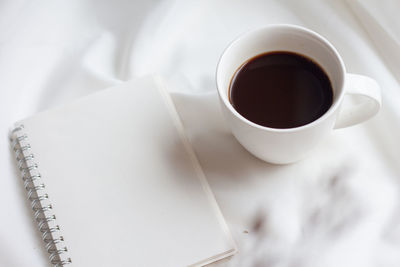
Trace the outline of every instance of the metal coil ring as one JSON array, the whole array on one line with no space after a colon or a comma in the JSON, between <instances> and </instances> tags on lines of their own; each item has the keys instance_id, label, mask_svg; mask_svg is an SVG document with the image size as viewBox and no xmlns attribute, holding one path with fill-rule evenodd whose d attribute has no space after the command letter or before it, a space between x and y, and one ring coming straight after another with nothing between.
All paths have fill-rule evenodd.
<instances>
[{"instance_id":1,"label":"metal coil ring","mask_svg":"<svg viewBox=\"0 0 400 267\"><path fill-rule=\"evenodd\" d=\"M47 244L47 243L51 243L54 239L51 237L52 238L47 238L47 237L42 240ZM59 238L61 238L61 241L64 241L64 239L61 235Z\"/></svg>"},{"instance_id":2,"label":"metal coil ring","mask_svg":"<svg viewBox=\"0 0 400 267\"><path fill-rule=\"evenodd\" d=\"M30 144L28 144L24 146L20 146L19 148L14 148L15 154L16 152L16 157L19 158L19 155L25 151L29 149L31 149L31 148Z\"/></svg>"},{"instance_id":3,"label":"metal coil ring","mask_svg":"<svg viewBox=\"0 0 400 267\"><path fill-rule=\"evenodd\" d=\"M68 251L67 247L59 249L57 248L59 243L64 242L64 237L54 233L61 231L59 225L51 226L56 223L49 223L56 220L56 216L54 215L46 216L48 212L54 208L46 201L49 197L47 193L38 194L38 191L46 189L44 183L37 184L37 180L41 179L41 175L36 171L39 167L37 163L34 162L34 155L32 154L27 155L27 150L31 149L31 145L29 143L27 134L23 133L17 135L16 132L24 129L24 125L21 124L10 131L9 137L12 149L14 151L25 189L27 190L28 199L31 203L31 206L34 213L34 217L38 224L39 230L42 234L42 238L46 244L45 247L49 254L50 262L56 267L60 267L72 263L72 261L69 257L65 259L61 258L60 255Z\"/></svg>"},{"instance_id":4,"label":"metal coil ring","mask_svg":"<svg viewBox=\"0 0 400 267\"><path fill-rule=\"evenodd\" d=\"M46 217L35 217L35 220L39 223L43 222L46 223L51 222L49 221L53 221L57 218L56 217L54 214Z\"/></svg>"},{"instance_id":5,"label":"metal coil ring","mask_svg":"<svg viewBox=\"0 0 400 267\"><path fill-rule=\"evenodd\" d=\"M28 190L28 199L30 200L32 199L30 198L35 199L35 197L31 197L37 195L37 194L38 193L33 190Z\"/></svg>"},{"instance_id":6,"label":"metal coil ring","mask_svg":"<svg viewBox=\"0 0 400 267\"><path fill-rule=\"evenodd\" d=\"M21 169L25 163L26 165L27 163L27 161L32 160L34 159L34 155L33 154L29 154L31 155L27 155L26 157L21 158L17 158L18 164L19 169Z\"/></svg>"},{"instance_id":7,"label":"metal coil ring","mask_svg":"<svg viewBox=\"0 0 400 267\"><path fill-rule=\"evenodd\" d=\"M54 247L50 247L47 251L51 254L57 254L59 255L61 251L61 254L68 251L66 247L65 247L62 249L58 249Z\"/></svg>"},{"instance_id":8,"label":"metal coil ring","mask_svg":"<svg viewBox=\"0 0 400 267\"><path fill-rule=\"evenodd\" d=\"M54 246L59 243L63 242L64 240L63 236L60 236L60 237L53 239L49 239L47 243L45 239L44 241L46 242L46 249L47 251Z\"/></svg>"},{"instance_id":9,"label":"metal coil ring","mask_svg":"<svg viewBox=\"0 0 400 267\"><path fill-rule=\"evenodd\" d=\"M16 150L16 146L18 145L19 147L19 142L15 139L9 139L12 140L11 145L12 148L15 153ZM16 159L19 160L19 159L16 155Z\"/></svg>"},{"instance_id":10,"label":"metal coil ring","mask_svg":"<svg viewBox=\"0 0 400 267\"><path fill-rule=\"evenodd\" d=\"M9 133L9 139L11 143L12 147L16 143L23 140L27 138L27 135L19 136L20 137L12 135L18 130L14 129ZM19 130L21 130L20 128Z\"/></svg>"},{"instance_id":11,"label":"metal coil ring","mask_svg":"<svg viewBox=\"0 0 400 267\"><path fill-rule=\"evenodd\" d=\"M44 221L42 221L38 223L38 227L40 231L41 232L43 233L47 231L49 227L48 226L48 222L56 220L55 219L54 217L54 220Z\"/></svg>"},{"instance_id":12,"label":"metal coil ring","mask_svg":"<svg viewBox=\"0 0 400 267\"><path fill-rule=\"evenodd\" d=\"M34 206L38 203L40 204L40 202L45 200L48 199L48 194L46 193L47 194L36 196L38 197L33 197L28 195L28 200L31 201L31 205Z\"/></svg>"},{"instance_id":13,"label":"metal coil ring","mask_svg":"<svg viewBox=\"0 0 400 267\"><path fill-rule=\"evenodd\" d=\"M39 174L35 175L33 175L25 177L24 175L23 179L24 183L24 188L25 188L29 187L27 186L34 183L33 182L40 179L41 177L41 175Z\"/></svg>"},{"instance_id":14,"label":"metal coil ring","mask_svg":"<svg viewBox=\"0 0 400 267\"><path fill-rule=\"evenodd\" d=\"M27 139L27 135L25 134L16 138L17 141L22 141L26 139Z\"/></svg>"},{"instance_id":15,"label":"metal coil ring","mask_svg":"<svg viewBox=\"0 0 400 267\"><path fill-rule=\"evenodd\" d=\"M51 264L54 264L54 267L62 267L68 264L71 264L72 262L70 258L69 258L65 260L53 261L54 263ZM55 263L56 261L58 263Z\"/></svg>"},{"instance_id":16,"label":"metal coil ring","mask_svg":"<svg viewBox=\"0 0 400 267\"><path fill-rule=\"evenodd\" d=\"M24 149L23 151L21 148L17 149L15 153L16 155L16 159L19 160L22 158L24 158L24 156L23 152L29 149L30 149L30 144L29 146L25 146L23 147Z\"/></svg>"},{"instance_id":17,"label":"metal coil ring","mask_svg":"<svg viewBox=\"0 0 400 267\"><path fill-rule=\"evenodd\" d=\"M53 221L54 220L50 220L48 221L42 221L38 223L38 227L40 231L40 232L44 233L46 230L47 228L48 230L48 222Z\"/></svg>"},{"instance_id":18,"label":"metal coil ring","mask_svg":"<svg viewBox=\"0 0 400 267\"><path fill-rule=\"evenodd\" d=\"M30 184L33 184L33 181L27 180L25 180L24 183L24 188L28 187Z\"/></svg>"},{"instance_id":19,"label":"metal coil ring","mask_svg":"<svg viewBox=\"0 0 400 267\"><path fill-rule=\"evenodd\" d=\"M33 154L31 154L27 156L24 156L22 153L22 157L18 157L17 155L16 160L19 162L25 162L29 160L33 160L34 157Z\"/></svg>"},{"instance_id":20,"label":"metal coil ring","mask_svg":"<svg viewBox=\"0 0 400 267\"><path fill-rule=\"evenodd\" d=\"M55 215L50 215L52 216L42 217L37 217L35 218L38 223L39 228L40 228L44 225L45 227L49 222L54 221L55 221L56 218Z\"/></svg>"},{"instance_id":21,"label":"metal coil ring","mask_svg":"<svg viewBox=\"0 0 400 267\"><path fill-rule=\"evenodd\" d=\"M48 226L44 224L40 225L43 227L39 228L40 232L43 233L53 233L59 231L60 229L58 225L54 227L48 227Z\"/></svg>"},{"instance_id":22,"label":"metal coil ring","mask_svg":"<svg viewBox=\"0 0 400 267\"><path fill-rule=\"evenodd\" d=\"M36 222L37 220L38 224L40 230L44 228L45 227L49 228L48 227L48 223L52 221L55 221L56 219L56 217L53 213L53 215L45 217L46 218L39 218L39 221L36 217Z\"/></svg>"},{"instance_id":23,"label":"metal coil ring","mask_svg":"<svg viewBox=\"0 0 400 267\"><path fill-rule=\"evenodd\" d=\"M50 205L52 204L48 205L44 207L35 207L37 206L32 207L32 209L35 213L34 214L35 218L38 218L39 216L40 215L47 211L51 210L52 209L52 205Z\"/></svg>"},{"instance_id":24,"label":"metal coil ring","mask_svg":"<svg viewBox=\"0 0 400 267\"><path fill-rule=\"evenodd\" d=\"M27 135L21 135L23 136L19 136L14 139L13 139L11 144L15 152L15 149L14 149L17 144L22 141L26 139L27 139Z\"/></svg>"},{"instance_id":25,"label":"metal coil ring","mask_svg":"<svg viewBox=\"0 0 400 267\"><path fill-rule=\"evenodd\" d=\"M42 240L48 240L53 238L51 234L51 233L46 232L42 234Z\"/></svg>"},{"instance_id":26,"label":"metal coil ring","mask_svg":"<svg viewBox=\"0 0 400 267\"><path fill-rule=\"evenodd\" d=\"M55 260L51 261L51 265L52 263L54 267L62 267L66 265L71 264L72 262L70 258L69 258L65 260L53 259Z\"/></svg>"},{"instance_id":27,"label":"metal coil ring","mask_svg":"<svg viewBox=\"0 0 400 267\"><path fill-rule=\"evenodd\" d=\"M71 264L72 262L71 258L67 258L69 259L59 261L58 263L53 266L57 267L63 267L64 265Z\"/></svg>"},{"instance_id":28,"label":"metal coil ring","mask_svg":"<svg viewBox=\"0 0 400 267\"><path fill-rule=\"evenodd\" d=\"M38 168L38 166L35 162L35 164L24 167L20 166L22 167L19 168L22 173L22 175L24 175L29 172L33 170Z\"/></svg>"},{"instance_id":29,"label":"metal coil ring","mask_svg":"<svg viewBox=\"0 0 400 267\"><path fill-rule=\"evenodd\" d=\"M49 258L50 258L51 263L54 264L53 262L60 262L60 259L58 259L60 255L68 251L69 250L65 247L60 249L59 249L50 254Z\"/></svg>"},{"instance_id":30,"label":"metal coil ring","mask_svg":"<svg viewBox=\"0 0 400 267\"><path fill-rule=\"evenodd\" d=\"M57 257L62 254L68 251L67 247L63 247L63 248L56 250L55 251L51 253L50 257L49 257L52 262L56 256Z\"/></svg>"},{"instance_id":31,"label":"metal coil ring","mask_svg":"<svg viewBox=\"0 0 400 267\"><path fill-rule=\"evenodd\" d=\"M33 211L35 212L39 211L43 212L51 210L53 208L51 204L48 205L44 207L40 207L38 208L35 206L36 207L32 207Z\"/></svg>"},{"instance_id":32,"label":"metal coil ring","mask_svg":"<svg viewBox=\"0 0 400 267\"><path fill-rule=\"evenodd\" d=\"M24 188L28 191L37 191L42 190L46 187L45 186L43 183L36 186L30 187L28 186Z\"/></svg>"},{"instance_id":33,"label":"metal coil ring","mask_svg":"<svg viewBox=\"0 0 400 267\"><path fill-rule=\"evenodd\" d=\"M21 124L17 126L10 132L13 133L14 133L23 129L24 129L24 125L22 124Z\"/></svg>"},{"instance_id":34,"label":"metal coil ring","mask_svg":"<svg viewBox=\"0 0 400 267\"><path fill-rule=\"evenodd\" d=\"M41 178L41 174L39 173L34 175L23 176L22 179L24 181L28 181L28 180L32 182L33 181L37 180Z\"/></svg>"},{"instance_id":35,"label":"metal coil ring","mask_svg":"<svg viewBox=\"0 0 400 267\"><path fill-rule=\"evenodd\" d=\"M51 234L56 232L60 230L60 228L57 224L56 226L49 229L49 230L42 233L42 239L43 241L45 237L46 239L49 235L52 239L52 235Z\"/></svg>"}]
</instances>

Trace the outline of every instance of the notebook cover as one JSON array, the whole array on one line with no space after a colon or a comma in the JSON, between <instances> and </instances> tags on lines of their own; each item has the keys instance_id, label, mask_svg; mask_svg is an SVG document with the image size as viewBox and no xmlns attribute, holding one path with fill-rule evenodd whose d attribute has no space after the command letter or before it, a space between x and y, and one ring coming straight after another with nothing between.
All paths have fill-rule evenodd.
<instances>
[{"instance_id":1,"label":"notebook cover","mask_svg":"<svg viewBox=\"0 0 400 267\"><path fill-rule=\"evenodd\" d=\"M56 219L51 221L52 227L42 225L41 230L59 226L59 231L50 234L52 238L64 237L53 254L61 254L60 258L53 257L53 264L62 261L77 266L202 266L235 253L236 248L228 229L193 151L184 133L183 127L172 102L160 78L155 76L146 76L91 95L59 108L41 113L17 123L13 134L14 140L20 141L16 149L18 159L35 156L24 161L25 178L40 173L40 179L34 180L27 190L43 190L48 197L40 208L51 204L51 210L47 210L45 215L54 214ZM31 194L31 200L38 196ZM27 169L28 165L36 168Z\"/></svg>"}]
</instances>

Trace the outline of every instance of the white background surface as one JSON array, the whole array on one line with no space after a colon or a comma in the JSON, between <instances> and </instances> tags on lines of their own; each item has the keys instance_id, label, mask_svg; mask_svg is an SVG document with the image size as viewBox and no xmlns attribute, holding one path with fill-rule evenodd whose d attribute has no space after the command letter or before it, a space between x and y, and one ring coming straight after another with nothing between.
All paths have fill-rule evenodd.
<instances>
[{"instance_id":1,"label":"white background surface","mask_svg":"<svg viewBox=\"0 0 400 267\"><path fill-rule=\"evenodd\" d=\"M10 1L0 1L0 125L3 137L0 141L0 191L0 266L47 266L47 259L17 172L14 166L7 139L8 128L15 121L40 111L150 72L162 73L168 80L171 92L180 92L174 98L187 131L217 199L242 252L235 260L237 266L252 265L251 261L264 261L263 266L400 266L400 260L400 159L400 87L400 22L398 15L400 4L396 1L270 1L71 1ZM249 29L272 23L293 23L307 27L325 36L338 50L345 62L348 71L371 76L379 82L383 91L383 108L377 117L365 124L336 132L307 159L297 164L282 167L269 165L257 160L242 149L229 133L219 112L214 82L215 65L224 47L238 35ZM257 250L246 249L254 243L252 227L255 218L259 213L265 221Z\"/></svg>"}]
</instances>

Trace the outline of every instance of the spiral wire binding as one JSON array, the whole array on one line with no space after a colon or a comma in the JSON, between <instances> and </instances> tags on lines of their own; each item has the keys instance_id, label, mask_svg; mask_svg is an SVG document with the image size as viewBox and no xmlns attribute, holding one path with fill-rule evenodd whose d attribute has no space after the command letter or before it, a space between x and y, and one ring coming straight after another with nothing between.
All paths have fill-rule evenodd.
<instances>
[{"instance_id":1,"label":"spiral wire binding","mask_svg":"<svg viewBox=\"0 0 400 267\"><path fill-rule=\"evenodd\" d=\"M71 258L67 256L68 249L64 245L64 238L61 234L59 225L56 224L56 216L52 212L53 207L49 200L48 194L44 192L45 188L45 184L41 183L41 176L38 170L38 164L34 160L34 154L30 153L31 146L28 142L28 135L21 133L25 126L21 124L10 131L10 140L12 148L15 154L18 165L26 191L27 191L28 199L31 203L31 207L34 213L34 217L38 225L39 230L42 234L42 238L45 243L45 248L49 254L50 263L57 267L61 267L72 263Z\"/></svg>"}]
</instances>

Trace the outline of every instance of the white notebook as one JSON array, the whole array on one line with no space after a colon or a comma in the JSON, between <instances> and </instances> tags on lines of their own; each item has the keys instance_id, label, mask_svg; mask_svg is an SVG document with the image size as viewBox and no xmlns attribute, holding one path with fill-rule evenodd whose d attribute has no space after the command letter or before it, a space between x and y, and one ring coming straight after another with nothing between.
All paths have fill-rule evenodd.
<instances>
[{"instance_id":1,"label":"white notebook","mask_svg":"<svg viewBox=\"0 0 400 267\"><path fill-rule=\"evenodd\" d=\"M237 250L194 153L184 133L183 127L172 102L159 77L147 76L80 99L72 103L17 122L10 136L27 193L44 240L44 249L48 250L52 264L84 267L97 266L134 266L153 267L202 266L233 254Z\"/></svg>"}]
</instances>

